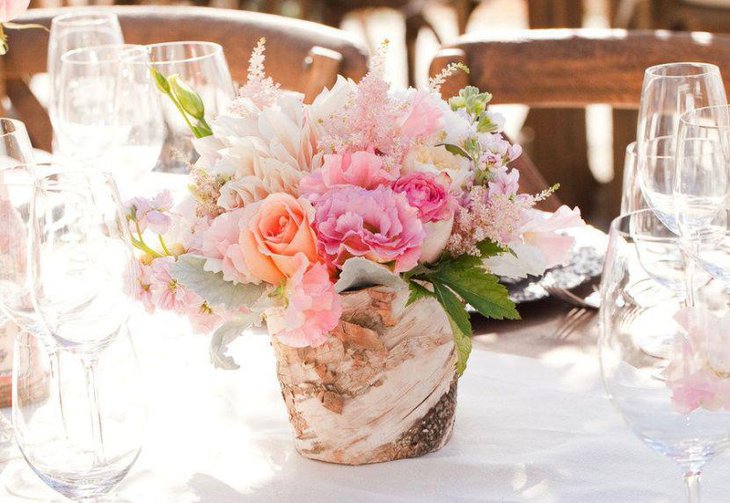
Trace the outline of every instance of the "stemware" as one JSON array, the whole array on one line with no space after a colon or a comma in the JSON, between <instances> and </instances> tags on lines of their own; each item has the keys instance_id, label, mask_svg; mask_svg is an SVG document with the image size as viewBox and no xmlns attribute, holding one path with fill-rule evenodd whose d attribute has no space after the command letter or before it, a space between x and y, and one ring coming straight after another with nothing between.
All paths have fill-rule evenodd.
<instances>
[{"instance_id":1,"label":"stemware","mask_svg":"<svg viewBox=\"0 0 730 503\"><path fill-rule=\"evenodd\" d=\"M221 45L210 42L187 41L153 44L149 46L149 64L165 76L177 75L200 95L205 106L206 119L212 119L224 110L236 94L226 59ZM190 164L196 160L196 155L191 143L192 135L179 110L166 98L163 106L167 133L167 137L157 169L161 171L178 172L187 172Z\"/></svg>"},{"instance_id":2,"label":"stemware","mask_svg":"<svg viewBox=\"0 0 730 503\"><path fill-rule=\"evenodd\" d=\"M651 210L642 210L618 218L611 224L608 249L601 286L601 333L599 347L603 379L610 398L634 433L651 448L675 461L686 476L687 500L691 503L699 501L699 478L704 465L727 446L730 441L730 316L730 299L725 285L700 270L697 275L698 283L694 304L688 304L681 279L668 284L662 280L675 274L677 263L661 265L662 254L646 254L656 237L666 246L673 246L666 239L667 230ZM644 351L645 346L657 346L656 341L662 341L663 350L656 353ZM673 249L679 249L679 238L675 236ZM687 256L674 253L681 261Z\"/></svg>"},{"instance_id":3,"label":"stemware","mask_svg":"<svg viewBox=\"0 0 730 503\"><path fill-rule=\"evenodd\" d=\"M88 351L102 347L115 337L128 318L134 298L129 293L134 291L135 265L129 232L116 184L108 172L66 171L40 177L36 184L31 206L29 246L29 261L32 303L35 309L54 340L60 347Z\"/></svg>"},{"instance_id":4,"label":"stemware","mask_svg":"<svg viewBox=\"0 0 730 503\"><path fill-rule=\"evenodd\" d=\"M129 334L125 330L96 354L95 375L97 386L92 389L87 387L87 370L84 353L65 350L61 352L61 364L64 371L60 378L48 370L52 360L45 348L30 332L26 332L16 339L13 379L13 419L18 445L27 462L44 483L59 493L75 501L95 501L108 492L124 478L135 462L141 450L145 419L142 384L137 361ZM59 408L58 392L62 392L68 413L64 416ZM102 448L97 444L99 435L103 435Z\"/></svg>"},{"instance_id":5,"label":"stemware","mask_svg":"<svg viewBox=\"0 0 730 503\"><path fill-rule=\"evenodd\" d=\"M637 128L637 166L643 195L651 208L655 209L666 224L676 231L677 226L673 219L673 200L674 170L672 164L666 161L666 156L671 156L675 154L673 141L669 140L661 141L660 138L673 138L677 135L682 114L703 107L727 104L727 100L721 75L717 66L703 63L681 62L654 66L646 69L642 90ZM657 162L646 162L653 156Z\"/></svg>"},{"instance_id":6,"label":"stemware","mask_svg":"<svg viewBox=\"0 0 730 503\"><path fill-rule=\"evenodd\" d=\"M48 48L47 67L50 86L48 109L55 133L59 128L56 121L56 98L63 84L60 79L60 67L62 55L69 51L80 48L102 45L122 44L124 41L117 15L111 12L83 11L61 15L54 17L51 23Z\"/></svg>"},{"instance_id":7,"label":"stemware","mask_svg":"<svg viewBox=\"0 0 730 503\"><path fill-rule=\"evenodd\" d=\"M65 53L61 58L60 80L62 87L58 92L56 111L59 128L57 134L62 153L83 162L96 164L101 157L107 161L108 168L120 181L131 182L154 167L162 146L164 133L161 101L148 68L136 62L147 61L148 50L144 46L126 45L105 45L78 49Z\"/></svg>"}]
</instances>

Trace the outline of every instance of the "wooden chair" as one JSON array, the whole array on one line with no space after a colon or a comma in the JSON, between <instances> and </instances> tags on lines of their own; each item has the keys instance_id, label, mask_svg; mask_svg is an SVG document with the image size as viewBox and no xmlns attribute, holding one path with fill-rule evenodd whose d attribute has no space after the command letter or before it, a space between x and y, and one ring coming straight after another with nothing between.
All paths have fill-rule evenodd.
<instances>
[{"instance_id":1,"label":"wooden chair","mask_svg":"<svg viewBox=\"0 0 730 503\"><path fill-rule=\"evenodd\" d=\"M285 89L302 92L307 100L311 100L324 88L333 85L338 73L358 81L367 71L368 54L366 49L343 31L308 22L264 14L212 8L157 6L119 6L93 8L110 10L118 14L126 43L145 44L169 41L202 40L217 42L223 46L234 81L245 83L249 55L257 40L263 36L267 39L266 72ZM9 30L10 52L0 60L6 92L18 117L25 122L35 147L49 150L51 143L51 126L46 113L28 86L31 76L46 71L48 34L41 30ZM34 9L16 21L20 23L35 23L50 27L51 18L61 14L72 12L72 8Z\"/></svg>"},{"instance_id":2,"label":"wooden chair","mask_svg":"<svg viewBox=\"0 0 730 503\"><path fill-rule=\"evenodd\" d=\"M707 33L683 33L660 31L644 31L573 29L527 30L491 37L466 36L441 49L431 64L430 73L435 76L450 62L461 62L470 67L472 73L446 83L442 90L444 96L451 96L467 83L494 93L494 104L525 104L531 107L573 108L596 104L608 104L620 109L638 109L645 67L675 61L700 61L717 64L726 76L730 71L730 37L715 36ZM596 182L586 166L576 166L568 157L553 165L545 165L535 158L541 173L550 183L561 182L560 197L568 204L576 204L588 212L607 218L616 212L621 190L623 154L627 141L614 139L615 176L602 198ZM551 137L544 137L533 140L550 146ZM554 124L554 128L562 128L564 124Z\"/></svg>"}]
</instances>

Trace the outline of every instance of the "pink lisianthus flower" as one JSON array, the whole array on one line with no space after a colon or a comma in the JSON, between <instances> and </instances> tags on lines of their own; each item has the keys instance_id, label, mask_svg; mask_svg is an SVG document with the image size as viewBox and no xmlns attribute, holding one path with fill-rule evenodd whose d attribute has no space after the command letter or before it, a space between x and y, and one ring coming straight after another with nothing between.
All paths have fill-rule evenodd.
<instances>
[{"instance_id":1,"label":"pink lisianthus flower","mask_svg":"<svg viewBox=\"0 0 730 503\"><path fill-rule=\"evenodd\" d=\"M334 189L325 194L316 204L315 224L321 248L330 263L339 269L347 259L356 256L361 256L378 263L387 263L394 262L394 271L398 273L410 270L417 265L425 235L423 225L418 216L418 210L409 205L405 195L396 193L389 187L381 187L371 190L347 186Z\"/></svg>"},{"instance_id":2,"label":"pink lisianthus flower","mask_svg":"<svg viewBox=\"0 0 730 503\"><path fill-rule=\"evenodd\" d=\"M428 92L420 90L415 92L410 98L410 106L400 119L399 129L401 134L406 137L413 139L429 137L441 129L443 124L443 115L439 103L440 99Z\"/></svg>"},{"instance_id":3,"label":"pink lisianthus flower","mask_svg":"<svg viewBox=\"0 0 730 503\"><path fill-rule=\"evenodd\" d=\"M337 325L342 313L341 301L330 279L326 265L319 263L311 265L303 253L300 257L300 266L295 274L287 281L285 292L287 303L286 307L272 309L266 314L267 325L271 333L284 344L293 347L316 347L326 343L329 334Z\"/></svg>"},{"instance_id":4,"label":"pink lisianthus flower","mask_svg":"<svg viewBox=\"0 0 730 503\"><path fill-rule=\"evenodd\" d=\"M164 234L169 230L172 220L168 213L171 209L173 205L173 199L169 190L164 190L152 199L138 198L134 198L126 203L128 213L135 221L139 227L140 232L144 232L148 227L154 232L158 234Z\"/></svg>"},{"instance_id":5,"label":"pink lisianthus flower","mask_svg":"<svg viewBox=\"0 0 730 503\"><path fill-rule=\"evenodd\" d=\"M153 303L158 307L165 310L172 310L181 313L187 314L191 306L199 305L203 302L202 298L179 283L171 276L170 269L176 260L171 257L162 257L154 260L151 265L150 288Z\"/></svg>"},{"instance_id":6,"label":"pink lisianthus flower","mask_svg":"<svg viewBox=\"0 0 730 503\"><path fill-rule=\"evenodd\" d=\"M342 186L355 186L370 189L389 184L396 178L384 168L383 159L371 150L348 152L341 154L325 155L323 165L320 169L303 178L299 186L302 196L312 201L316 200L331 188Z\"/></svg>"},{"instance_id":7,"label":"pink lisianthus flower","mask_svg":"<svg viewBox=\"0 0 730 503\"><path fill-rule=\"evenodd\" d=\"M507 166L503 166L492 171L492 179L488 183L489 193L490 197L496 194L499 194L509 196L515 195L519 189L519 178L520 174L517 169L508 170Z\"/></svg>"},{"instance_id":8,"label":"pink lisianthus flower","mask_svg":"<svg viewBox=\"0 0 730 503\"><path fill-rule=\"evenodd\" d=\"M22 15L27 9L30 3L30 0L0 0L0 23L8 22Z\"/></svg>"},{"instance_id":9,"label":"pink lisianthus flower","mask_svg":"<svg viewBox=\"0 0 730 503\"><path fill-rule=\"evenodd\" d=\"M397 180L392 187L394 192L403 193L411 206L417 209L420 220L425 223L447 220L453 216L456 201L434 173L415 172Z\"/></svg>"},{"instance_id":10,"label":"pink lisianthus flower","mask_svg":"<svg viewBox=\"0 0 730 503\"><path fill-rule=\"evenodd\" d=\"M202 255L207 259L204 267L206 271L215 272L222 272L224 280L236 283L247 283L259 281L251 275L246 263L240 241L241 230L244 223L248 220L247 215L251 211L244 209L238 209L221 215L215 218L203 236L202 243Z\"/></svg>"}]
</instances>

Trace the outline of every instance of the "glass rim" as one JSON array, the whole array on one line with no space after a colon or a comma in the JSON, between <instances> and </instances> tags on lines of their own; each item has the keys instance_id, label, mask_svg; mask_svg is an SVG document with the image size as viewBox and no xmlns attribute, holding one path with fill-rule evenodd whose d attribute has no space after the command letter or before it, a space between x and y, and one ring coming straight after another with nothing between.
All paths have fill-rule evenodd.
<instances>
[{"instance_id":1,"label":"glass rim","mask_svg":"<svg viewBox=\"0 0 730 503\"><path fill-rule=\"evenodd\" d=\"M61 57L61 62L76 65L111 63L121 60L125 55L121 54L117 57L101 58L93 61L87 60L81 60L73 59L80 54L113 49L118 49L123 50L127 49L132 50L137 49L146 54L150 53L149 52L145 45L137 44L129 44L124 43L120 44L109 44L77 48L66 52ZM126 56L130 59L135 56Z\"/></svg>"},{"instance_id":2,"label":"glass rim","mask_svg":"<svg viewBox=\"0 0 730 503\"><path fill-rule=\"evenodd\" d=\"M81 11L62 14L54 17L51 21L52 26L55 25L70 26L68 27L79 26L100 25L109 20L112 20L118 23L118 15L114 12L99 12L87 9Z\"/></svg>"},{"instance_id":3,"label":"glass rim","mask_svg":"<svg viewBox=\"0 0 730 503\"><path fill-rule=\"evenodd\" d=\"M666 135L642 141L643 144L662 143L669 142L673 147L675 139L674 136ZM639 156L639 141L633 141L626 146L626 155L631 155L635 157ZM676 156L673 154L648 154L644 153L643 157L655 159L672 159Z\"/></svg>"},{"instance_id":4,"label":"glass rim","mask_svg":"<svg viewBox=\"0 0 730 503\"><path fill-rule=\"evenodd\" d=\"M661 220L652 208L645 208L618 215L612 220L609 226L609 230L608 234L610 240L610 236L618 236L625 238L633 239L636 236L631 232L630 223L633 218L638 215L649 215L658 222L663 224ZM622 230L621 228L623 223L628 223L628 230ZM679 236L672 234L671 239L674 240L679 240ZM660 238L663 240L669 239L665 237ZM667 232L671 233L671 231L667 228Z\"/></svg>"},{"instance_id":5,"label":"glass rim","mask_svg":"<svg viewBox=\"0 0 730 503\"><path fill-rule=\"evenodd\" d=\"M690 111L684 112L680 117L680 125L685 124L694 127L706 129L730 130L730 104L723 105L713 105L701 107ZM726 110L728 118L728 125L706 124L699 124L693 121L693 117L697 116L701 113L712 110L718 110L722 109Z\"/></svg>"},{"instance_id":6,"label":"glass rim","mask_svg":"<svg viewBox=\"0 0 730 503\"><path fill-rule=\"evenodd\" d=\"M154 66L159 66L163 65L198 61L223 54L223 47L218 43L207 41L199 41L192 40L188 41L163 42L148 44L144 47L148 48L150 58L149 65ZM174 47L177 46L194 46L205 47L213 49L206 53L194 56L171 59L167 59L163 61L156 61L152 59L152 54L155 49L166 47Z\"/></svg>"},{"instance_id":7,"label":"glass rim","mask_svg":"<svg viewBox=\"0 0 730 503\"><path fill-rule=\"evenodd\" d=\"M665 63L649 67L645 70L645 74L652 77L671 78L691 78L700 77L711 74L720 74L719 68L716 64L701 62L677 62ZM683 75L669 75L658 73L661 70L670 67L679 67L682 66L700 68L704 69L704 71L695 74Z\"/></svg>"}]
</instances>

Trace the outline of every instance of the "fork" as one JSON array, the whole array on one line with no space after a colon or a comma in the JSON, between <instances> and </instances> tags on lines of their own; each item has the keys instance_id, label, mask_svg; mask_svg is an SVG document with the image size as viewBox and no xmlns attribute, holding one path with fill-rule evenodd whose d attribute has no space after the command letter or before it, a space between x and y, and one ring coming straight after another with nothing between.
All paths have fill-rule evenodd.
<instances>
[{"instance_id":1,"label":"fork","mask_svg":"<svg viewBox=\"0 0 730 503\"><path fill-rule=\"evenodd\" d=\"M588 298L584 299L576 295L567 289L547 284L543 284L542 286L551 296L559 299L573 306L581 308L595 310L599 308L599 305L597 301L589 301Z\"/></svg>"}]
</instances>

